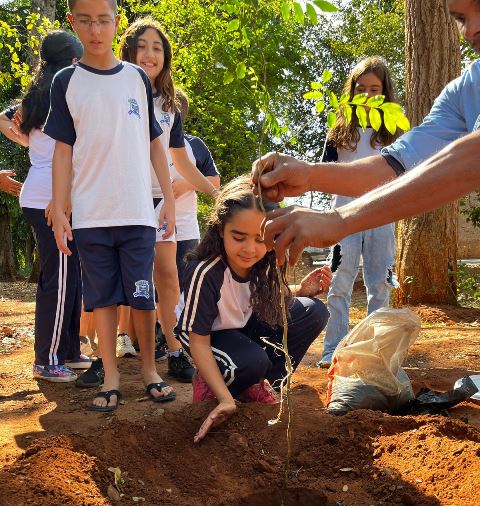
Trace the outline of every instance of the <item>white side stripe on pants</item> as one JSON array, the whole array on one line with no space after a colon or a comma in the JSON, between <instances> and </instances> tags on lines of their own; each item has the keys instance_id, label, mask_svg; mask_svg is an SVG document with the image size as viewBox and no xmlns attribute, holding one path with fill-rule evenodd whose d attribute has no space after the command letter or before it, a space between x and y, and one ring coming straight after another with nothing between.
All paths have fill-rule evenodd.
<instances>
[{"instance_id":1,"label":"white side stripe on pants","mask_svg":"<svg viewBox=\"0 0 480 506\"><path fill-rule=\"evenodd\" d=\"M68 257L59 251L59 268L58 279L57 302L55 321L49 354L49 365L58 365L58 358L57 354L60 342L61 332L62 334L65 304L65 299L67 275L67 263Z\"/></svg>"}]
</instances>

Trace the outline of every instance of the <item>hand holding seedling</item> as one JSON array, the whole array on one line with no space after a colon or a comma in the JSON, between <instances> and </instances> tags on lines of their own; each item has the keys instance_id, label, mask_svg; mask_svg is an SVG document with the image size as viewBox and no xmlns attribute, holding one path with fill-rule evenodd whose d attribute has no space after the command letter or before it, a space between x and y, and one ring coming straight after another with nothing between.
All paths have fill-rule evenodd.
<instances>
[{"instance_id":1,"label":"hand holding seedling","mask_svg":"<svg viewBox=\"0 0 480 506\"><path fill-rule=\"evenodd\" d=\"M280 208L268 213L264 233L264 239L268 250L275 249L278 265L284 265L287 251L290 266L294 266L306 246L325 247L336 243L345 236L343 222L339 214L335 211L321 212L306 208L295 206Z\"/></svg>"},{"instance_id":2,"label":"hand holding seedling","mask_svg":"<svg viewBox=\"0 0 480 506\"><path fill-rule=\"evenodd\" d=\"M207 434L212 428L217 426L223 423L231 417L236 411L236 406L234 400L230 401L223 401L218 404L209 414L205 421L204 421L196 435L194 437L194 443L199 443Z\"/></svg>"},{"instance_id":3,"label":"hand holding seedling","mask_svg":"<svg viewBox=\"0 0 480 506\"><path fill-rule=\"evenodd\" d=\"M252 168L252 182L254 186L254 192L258 195L258 184L260 179L260 184L262 196L265 199L278 202L289 196L299 196L310 190L310 164L296 159L290 156L274 152L271 152L254 162Z\"/></svg>"},{"instance_id":4,"label":"hand holding seedling","mask_svg":"<svg viewBox=\"0 0 480 506\"><path fill-rule=\"evenodd\" d=\"M295 296L313 297L329 290L332 278L332 273L328 265L314 270L305 276L300 283L300 287Z\"/></svg>"}]
</instances>

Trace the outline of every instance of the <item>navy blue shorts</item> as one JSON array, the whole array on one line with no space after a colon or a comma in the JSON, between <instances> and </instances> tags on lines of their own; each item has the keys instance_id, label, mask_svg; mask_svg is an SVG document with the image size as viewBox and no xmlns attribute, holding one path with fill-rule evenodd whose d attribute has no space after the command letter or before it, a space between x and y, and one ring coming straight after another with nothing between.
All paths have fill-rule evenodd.
<instances>
[{"instance_id":1,"label":"navy blue shorts","mask_svg":"<svg viewBox=\"0 0 480 506\"><path fill-rule=\"evenodd\" d=\"M135 309L144 310L151 310L155 308L152 276L155 247L155 228L146 226L120 226L116 227L102 227L79 229L73 230L81 262L83 290L83 302L86 311L113 305L128 305Z\"/></svg>"}]
</instances>

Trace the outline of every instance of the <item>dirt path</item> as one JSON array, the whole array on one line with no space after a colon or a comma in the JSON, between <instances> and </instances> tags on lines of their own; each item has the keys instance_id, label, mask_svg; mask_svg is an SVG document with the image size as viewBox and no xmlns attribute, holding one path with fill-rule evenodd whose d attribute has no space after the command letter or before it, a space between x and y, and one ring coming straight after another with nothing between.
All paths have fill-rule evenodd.
<instances>
[{"instance_id":1,"label":"dirt path","mask_svg":"<svg viewBox=\"0 0 480 506\"><path fill-rule=\"evenodd\" d=\"M159 405L145 399L139 373L139 359L122 359L120 363L125 404L113 415L102 415L85 411L84 407L93 395L91 390L77 388L71 384L53 384L34 381L31 377L34 297L31 284L0 284L0 505L110 505L107 492L115 477L108 467L120 467L124 479L123 496L117 504L186 505L280 505L279 492L285 456L285 422L270 427L266 421L276 415L276 407L242 404L237 415L199 446L193 445L193 434L212 405L190 405L191 386L172 382L178 397L174 403ZM286 505L366 505L389 504L477 506L480 475L480 402L468 401L451 410L452 417L394 417L377 412L360 411L338 418L325 414L326 371L313 367L323 347L320 338L312 347L294 377L294 435L292 463ZM480 374L480 310L423 307L415 309L424 323L420 337L412 348L406 363L406 370L415 388L449 389L458 378L470 373ZM357 295L352 313L353 324L365 316L364 301ZM159 366L161 374L165 374L165 362Z\"/></svg>"}]
</instances>

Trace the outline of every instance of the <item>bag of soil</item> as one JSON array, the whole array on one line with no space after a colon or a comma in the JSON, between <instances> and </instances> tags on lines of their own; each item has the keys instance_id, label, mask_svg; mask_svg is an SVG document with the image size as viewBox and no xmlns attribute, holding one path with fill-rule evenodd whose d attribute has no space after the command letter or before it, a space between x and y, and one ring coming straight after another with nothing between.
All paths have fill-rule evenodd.
<instances>
[{"instance_id":1,"label":"bag of soil","mask_svg":"<svg viewBox=\"0 0 480 506\"><path fill-rule=\"evenodd\" d=\"M420 318L407 308L398 309L382 308L371 314L352 329L338 345L334 353L328 375L329 379L327 398L328 414L341 415L356 409L369 409L393 412L414 398L411 382L401 365L410 347L416 339L420 330Z\"/></svg>"}]
</instances>

